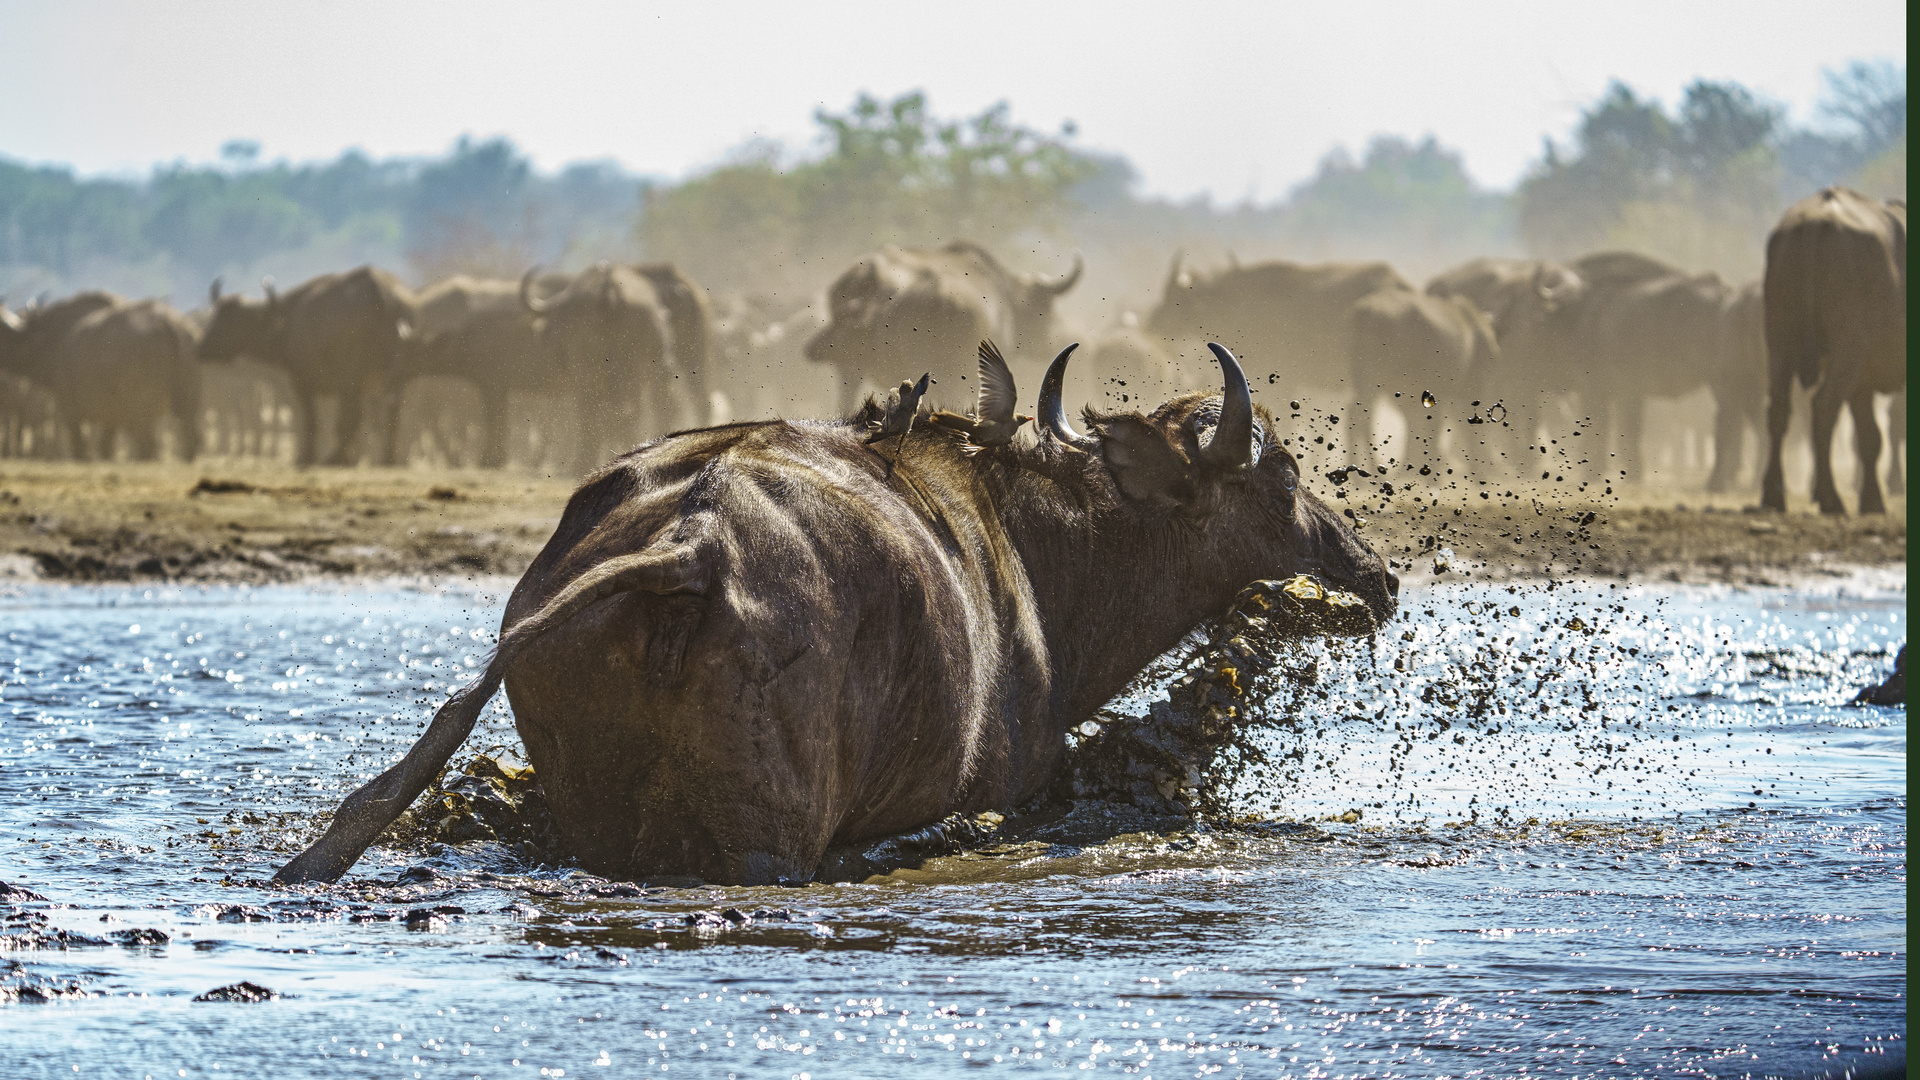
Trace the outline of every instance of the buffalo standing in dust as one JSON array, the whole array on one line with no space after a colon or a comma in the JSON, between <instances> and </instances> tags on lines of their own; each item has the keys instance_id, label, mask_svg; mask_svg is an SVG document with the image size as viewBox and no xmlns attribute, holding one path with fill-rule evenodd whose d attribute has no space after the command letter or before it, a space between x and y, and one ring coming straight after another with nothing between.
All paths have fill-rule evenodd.
<instances>
[{"instance_id":1,"label":"buffalo standing in dust","mask_svg":"<svg viewBox=\"0 0 1920 1080\"><path fill-rule=\"evenodd\" d=\"M353 464L363 455L377 464L389 463L392 453L390 394L394 370L418 320L416 299L407 287L387 271L365 266L343 273L318 276L280 296L269 287L264 301L221 295L218 281L209 289L214 311L200 345L201 359L224 362L247 356L285 370L296 397L301 431L296 450L297 464ZM321 462L318 400L323 397L336 398L338 406L333 445Z\"/></svg>"},{"instance_id":2,"label":"buffalo standing in dust","mask_svg":"<svg viewBox=\"0 0 1920 1080\"><path fill-rule=\"evenodd\" d=\"M653 438L684 424L704 422L712 403L705 384L712 318L701 290L668 264L615 264L602 262L574 276L564 289L543 300L532 293L537 270L529 270L522 283L521 302L534 315L552 367L576 406L582 429L578 446L583 470L610 448L629 446L635 438Z\"/></svg>"},{"instance_id":3,"label":"buffalo standing in dust","mask_svg":"<svg viewBox=\"0 0 1920 1080\"><path fill-rule=\"evenodd\" d=\"M1469 301L1487 314L1497 330L1511 316L1513 305L1543 301L1551 305L1567 295L1574 278L1564 266L1540 260L1497 257L1480 257L1438 274L1423 289L1427 295L1442 298L1461 298Z\"/></svg>"},{"instance_id":4,"label":"buffalo standing in dust","mask_svg":"<svg viewBox=\"0 0 1920 1080\"><path fill-rule=\"evenodd\" d=\"M1383 262L1308 264L1278 261L1238 266L1210 275L1191 270L1176 255L1166 280L1161 302L1147 320L1149 332L1178 346L1212 337L1246 338L1264 343L1256 360L1279 376L1294 394L1328 393L1342 403L1350 398L1350 318L1354 305L1364 297L1383 290L1411 292L1410 284Z\"/></svg>"},{"instance_id":5,"label":"buffalo standing in dust","mask_svg":"<svg viewBox=\"0 0 1920 1080\"><path fill-rule=\"evenodd\" d=\"M842 395L804 358L804 343L828 323L824 308L815 304L797 308L769 297L724 294L715 298L711 364L727 398L725 415L716 412L716 421L770 419L785 415L831 415L840 408Z\"/></svg>"},{"instance_id":6,"label":"buffalo standing in dust","mask_svg":"<svg viewBox=\"0 0 1920 1080\"><path fill-rule=\"evenodd\" d=\"M123 298L106 291L88 291L45 305L36 305L13 315L0 329L0 371L26 378L47 388L58 383L58 366L61 347L67 334L84 319L101 310L128 302Z\"/></svg>"},{"instance_id":7,"label":"buffalo standing in dust","mask_svg":"<svg viewBox=\"0 0 1920 1080\"><path fill-rule=\"evenodd\" d=\"M1877 473L1883 437L1872 406L1875 393L1905 395L1907 368L1906 307L1906 208L1903 201L1882 202L1843 188L1828 188L1789 207L1769 238L1764 285L1768 378L1769 459L1763 482L1763 506L1785 510L1781 447L1788 424L1792 381L1813 389L1812 427L1815 468L1813 495L1823 514L1845 514L1831 471L1832 441L1840 407L1846 404L1854 422L1860 514L1886 512Z\"/></svg>"},{"instance_id":8,"label":"buffalo standing in dust","mask_svg":"<svg viewBox=\"0 0 1920 1080\"><path fill-rule=\"evenodd\" d=\"M1056 773L1066 730L1087 720L1140 670L1255 580L1310 572L1360 594L1380 621L1393 614L1398 581L1334 510L1300 487L1300 473L1230 353L1215 345L1225 392L1181 394L1148 413L1086 413L1091 435L1070 428L1059 396L1070 347L1049 368L1040 397L1041 437L968 455L958 439L914 429L892 463L864 442L866 424L770 421L681 433L619 457L586 481L510 599L499 646L478 681L452 697L405 759L344 802L326 836L278 872L278 881L335 880L431 780L503 680L565 845L593 872L622 878L746 883L805 882L816 876L831 847L916 829L954 813L1011 808L1035 796Z\"/></svg>"},{"instance_id":9,"label":"buffalo standing in dust","mask_svg":"<svg viewBox=\"0 0 1920 1080\"><path fill-rule=\"evenodd\" d=\"M1429 294L1465 296L1490 314L1502 354L1478 392L1504 400L1519 415L1518 432L1529 437L1541 426L1552 427L1552 410L1572 395L1588 413L1599 415L1600 444L1582 447L1586 462L1616 479L1620 468L1637 477L1644 406L1648 396L1676 397L1707 387L1726 422L1716 422L1716 460L1738 464L1740 420L1751 412L1752 374L1731 342L1734 291L1715 274L1692 274L1638 253L1604 252L1585 256L1565 266L1529 260L1479 260L1440 276L1427 286Z\"/></svg>"},{"instance_id":10,"label":"buffalo standing in dust","mask_svg":"<svg viewBox=\"0 0 1920 1080\"><path fill-rule=\"evenodd\" d=\"M57 457L62 441L55 394L59 379L59 361L64 340L73 327L93 313L126 302L123 298L106 291L87 291L46 305L36 304L0 320L0 377L4 382L0 397L0 454Z\"/></svg>"},{"instance_id":11,"label":"buffalo standing in dust","mask_svg":"<svg viewBox=\"0 0 1920 1080\"><path fill-rule=\"evenodd\" d=\"M1382 289L1362 298L1351 310L1353 380L1356 388L1352 413L1356 428L1382 395L1405 394L1387 400L1387 407L1400 411L1407 422L1407 440L1433 437L1402 407L1430 389L1456 402L1499 396L1482 388L1498 370L1500 351L1490 320L1476 305L1461 297L1441 298L1408 290ZM1380 435L1376 413L1373 434Z\"/></svg>"},{"instance_id":12,"label":"buffalo standing in dust","mask_svg":"<svg viewBox=\"0 0 1920 1080\"><path fill-rule=\"evenodd\" d=\"M159 459L159 423L171 416L177 436L175 451L182 460L193 461L200 448L202 377L197 357L198 330L184 315L160 301L122 303L97 310L69 330L58 353L56 401L75 458L111 456L114 433L127 435L134 460Z\"/></svg>"},{"instance_id":13,"label":"buffalo standing in dust","mask_svg":"<svg viewBox=\"0 0 1920 1080\"><path fill-rule=\"evenodd\" d=\"M804 346L808 360L838 367L849 412L863 381L886 387L889 375L901 369L930 372L941 399L956 404L973 399L968 379L974 369L973 343L986 338L1000 342L1009 353L1048 350L1054 340L1053 309L1056 300L1079 281L1084 262L1076 255L1073 269L1060 279L1012 273L980 246L958 240L934 251L887 246L860 259L834 281L828 292L829 323Z\"/></svg>"},{"instance_id":14,"label":"buffalo standing in dust","mask_svg":"<svg viewBox=\"0 0 1920 1080\"><path fill-rule=\"evenodd\" d=\"M1714 387L1716 407L1714 442L1715 458L1706 489L1713 494L1731 491L1742 468L1744 434L1750 429L1762 433L1767 369L1764 330L1764 307L1762 282L1756 280L1729 291L1722 311L1723 325L1721 376Z\"/></svg>"},{"instance_id":15,"label":"buffalo standing in dust","mask_svg":"<svg viewBox=\"0 0 1920 1080\"><path fill-rule=\"evenodd\" d=\"M472 385L481 398L483 442L479 456L482 467L505 467L511 434L507 400L510 393L545 394L553 390L554 376L534 320L521 304L517 282L479 279L458 275L434 284L419 293L419 323L398 367L395 382L399 387L416 378L438 377L458 379Z\"/></svg>"}]
</instances>

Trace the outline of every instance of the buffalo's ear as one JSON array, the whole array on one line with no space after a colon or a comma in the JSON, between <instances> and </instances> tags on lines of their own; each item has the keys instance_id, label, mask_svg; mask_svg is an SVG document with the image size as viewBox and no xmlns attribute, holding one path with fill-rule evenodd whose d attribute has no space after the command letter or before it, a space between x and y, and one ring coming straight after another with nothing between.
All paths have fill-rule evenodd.
<instances>
[{"instance_id":1,"label":"buffalo's ear","mask_svg":"<svg viewBox=\"0 0 1920 1080\"><path fill-rule=\"evenodd\" d=\"M1124 497L1160 509L1190 506L1198 497L1193 467L1168 440L1164 432L1138 414L1101 418L1093 424L1100 440L1101 456Z\"/></svg>"}]
</instances>

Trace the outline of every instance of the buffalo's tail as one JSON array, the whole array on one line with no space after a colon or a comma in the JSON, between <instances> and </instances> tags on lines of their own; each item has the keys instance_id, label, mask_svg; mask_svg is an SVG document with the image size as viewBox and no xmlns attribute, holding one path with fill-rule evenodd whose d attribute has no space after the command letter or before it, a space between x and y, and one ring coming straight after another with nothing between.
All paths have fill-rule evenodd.
<instances>
[{"instance_id":1,"label":"buffalo's tail","mask_svg":"<svg viewBox=\"0 0 1920 1080\"><path fill-rule=\"evenodd\" d=\"M609 559L585 573L536 612L506 629L479 677L448 699L438 710L426 731L401 760L344 799L323 836L276 872L272 881L281 884L336 881L430 784L469 735L482 710L499 687L508 668L525 648L599 600L624 592L686 593L703 591L707 573L699 549L693 545L678 545Z\"/></svg>"}]
</instances>

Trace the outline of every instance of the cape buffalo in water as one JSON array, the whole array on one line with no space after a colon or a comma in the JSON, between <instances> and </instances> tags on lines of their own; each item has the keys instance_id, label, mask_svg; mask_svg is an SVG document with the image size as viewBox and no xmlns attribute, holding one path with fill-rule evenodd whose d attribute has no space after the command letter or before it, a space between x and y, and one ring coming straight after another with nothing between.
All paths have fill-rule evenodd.
<instances>
[{"instance_id":1,"label":"cape buffalo in water","mask_svg":"<svg viewBox=\"0 0 1920 1080\"><path fill-rule=\"evenodd\" d=\"M884 387L899 369L931 372L938 399L954 404L972 400L973 343L985 338L1003 343L1009 353L1046 350L1054 343L1053 309L1056 299L1076 285L1085 267L1077 255L1072 269L1059 280L1011 272L977 244L957 240L934 250L887 247L863 257L834 281L828 292L829 324L808 341L804 351L809 360L838 367L849 407L863 380Z\"/></svg>"},{"instance_id":2,"label":"cape buffalo in water","mask_svg":"<svg viewBox=\"0 0 1920 1080\"><path fill-rule=\"evenodd\" d=\"M268 287L264 302L221 294L218 280L209 290L215 311L200 344L201 359L226 362L246 355L285 370L298 400L303 431L295 454L298 465L314 464L319 456L317 399L330 395L339 401L334 444L324 464L354 464L358 458L357 440L366 433L365 455L377 464L389 462L392 451L388 395L397 362L418 321L416 299L407 287L387 271L365 266L344 273L319 275L281 296ZM363 411L370 408L374 415L363 426Z\"/></svg>"},{"instance_id":3,"label":"cape buffalo in water","mask_svg":"<svg viewBox=\"0 0 1920 1080\"><path fill-rule=\"evenodd\" d=\"M917 829L953 813L1012 808L1036 795L1056 773L1068 727L1084 723L1140 670L1256 580L1309 572L1359 594L1380 621L1394 613L1398 581L1334 510L1300 487L1300 471L1231 354L1215 344L1225 392L1181 394L1148 413L1086 413L1087 435L1068 426L1060 391L1071 346L1049 368L1039 401L1042 435L969 454L961 440L917 426L899 448L868 443L865 422L757 422L682 433L633 450L587 479L509 600L499 646L478 681L449 700L408 757L344 802L326 836L278 872L278 881L334 880L428 784L503 680L565 845L593 872L628 879L694 878L723 883L805 882L816 876L830 847Z\"/></svg>"},{"instance_id":4,"label":"cape buffalo in water","mask_svg":"<svg viewBox=\"0 0 1920 1080\"><path fill-rule=\"evenodd\" d=\"M1780 448L1788 425L1791 385L1796 376L1803 387L1813 388L1812 425L1815 470L1813 494L1823 514L1842 514L1846 511L1834 484L1831 465L1832 441L1840 407L1845 403L1854 421L1860 514L1885 512L1877 471L1883 436L1872 406L1875 393L1905 395L1907 368L1906 319L1906 208L1903 201L1882 202L1843 188L1829 188L1790 206L1769 238L1764 284L1765 328L1769 364L1768 425L1771 453L1763 482L1763 506L1777 510L1786 509Z\"/></svg>"}]
</instances>

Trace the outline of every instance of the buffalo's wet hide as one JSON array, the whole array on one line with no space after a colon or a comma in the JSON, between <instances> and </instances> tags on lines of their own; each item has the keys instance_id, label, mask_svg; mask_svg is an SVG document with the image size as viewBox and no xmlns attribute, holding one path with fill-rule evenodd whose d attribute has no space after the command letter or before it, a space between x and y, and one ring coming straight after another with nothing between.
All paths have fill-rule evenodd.
<instances>
[{"instance_id":1,"label":"buffalo's wet hide","mask_svg":"<svg viewBox=\"0 0 1920 1080\"><path fill-rule=\"evenodd\" d=\"M1284 680L1313 680L1312 668L1287 666L1288 643L1311 637L1365 635L1375 628L1365 601L1302 575L1285 581L1264 580L1247 585L1223 616L1201 630L1202 644L1182 662L1167 692L1139 717L1103 710L1097 732L1082 732L1051 791L1010 817L994 812L952 816L914 832L830 851L816 878L823 881L857 880L995 844L1040 840L1087 843L1131 832L1190 829L1198 818L1226 818L1228 809L1214 787L1216 758L1254 723L1256 707ZM385 835L387 842L459 844L495 840L515 846L523 856L550 863L564 860L535 772L480 754L458 772L446 772Z\"/></svg>"}]
</instances>

